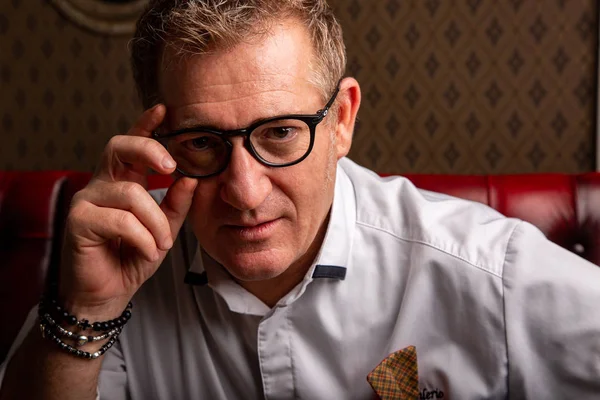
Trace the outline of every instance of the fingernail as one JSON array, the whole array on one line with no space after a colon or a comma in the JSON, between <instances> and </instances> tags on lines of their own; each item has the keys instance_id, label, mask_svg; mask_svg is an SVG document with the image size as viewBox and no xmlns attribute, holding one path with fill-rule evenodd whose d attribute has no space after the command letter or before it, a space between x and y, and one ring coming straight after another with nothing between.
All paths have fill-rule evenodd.
<instances>
[{"instance_id":1,"label":"fingernail","mask_svg":"<svg viewBox=\"0 0 600 400\"><path fill-rule=\"evenodd\" d=\"M175 161L170 157L165 157L162 162L162 166L167 169L171 169L175 167L176 165Z\"/></svg>"},{"instance_id":2,"label":"fingernail","mask_svg":"<svg viewBox=\"0 0 600 400\"><path fill-rule=\"evenodd\" d=\"M191 186L189 186L189 190L192 192L196 189L198 182L198 180L196 179L189 178L191 182Z\"/></svg>"},{"instance_id":3,"label":"fingernail","mask_svg":"<svg viewBox=\"0 0 600 400\"><path fill-rule=\"evenodd\" d=\"M173 242L170 236L162 240L162 250L166 251L167 250L171 249L173 245Z\"/></svg>"}]
</instances>

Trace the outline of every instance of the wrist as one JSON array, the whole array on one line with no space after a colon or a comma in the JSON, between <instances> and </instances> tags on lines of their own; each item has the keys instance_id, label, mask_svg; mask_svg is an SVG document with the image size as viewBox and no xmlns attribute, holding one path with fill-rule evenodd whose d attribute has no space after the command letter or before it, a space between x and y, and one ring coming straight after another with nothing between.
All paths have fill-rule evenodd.
<instances>
[{"instance_id":1,"label":"wrist","mask_svg":"<svg viewBox=\"0 0 600 400\"><path fill-rule=\"evenodd\" d=\"M125 298L121 299L114 299L104 302L92 303L79 300L72 298L58 296L58 304L62 305L64 316L64 312L76 317L77 320L86 319L90 321L100 321L111 320L119 317L127 307L129 303L129 299Z\"/></svg>"},{"instance_id":2,"label":"wrist","mask_svg":"<svg viewBox=\"0 0 600 400\"><path fill-rule=\"evenodd\" d=\"M43 298L40 302L40 308L38 313L40 317L47 313L55 319L58 324L74 327L82 331L92 330L97 332L110 330L116 327L121 327L125 325L131 316L132 303L130 301L123 306L121 301L108 304L94 306L94 307L71 301L62 302L58 300Z\"/></svg>"}]
</instances>

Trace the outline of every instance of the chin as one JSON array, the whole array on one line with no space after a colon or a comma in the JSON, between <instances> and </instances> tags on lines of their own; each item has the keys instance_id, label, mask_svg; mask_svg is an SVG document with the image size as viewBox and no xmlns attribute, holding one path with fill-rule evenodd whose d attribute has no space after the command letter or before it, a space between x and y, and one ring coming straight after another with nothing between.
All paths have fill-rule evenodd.
<instances>
[{"instance_id":1,"label":"chin","mask_svg":"<svg viewBox=\"0 0 600 400\"><path fill-rule=\"evenodd\" d=\"M287 257L281 252L274 250L265 250L267 251L249 252L241 252L230 254L219 261L230 274L236 279L240 281L261 281L275 278L285 272L292 263L291 257Z\"/></svg>"}]
</instances>

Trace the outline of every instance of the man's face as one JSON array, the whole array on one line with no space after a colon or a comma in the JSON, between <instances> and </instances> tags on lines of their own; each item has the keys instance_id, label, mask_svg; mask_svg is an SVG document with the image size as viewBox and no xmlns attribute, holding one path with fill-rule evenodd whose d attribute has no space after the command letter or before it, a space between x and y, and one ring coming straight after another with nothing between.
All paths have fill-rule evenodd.
<instances>
[{"instance_id":1,"label":"man's face","mask_svg":"<svg viewBox=\"0 0 600 400\"><path fill-rule=\"evenodd\" d=\"M299 164L282 168L273 168L262 165L243 147L243 138L232 138L233 149L229 166L219 175L199 180L189 215L195 234L204 250L240 281L265 280L279 276L291 266L308 266L314 258L323 238L327 216L332 202L336 161L346 153L335 146L336 121L330 121L331 114L317 126L314 147L310 155ZM310 74L309 61L311 45L305 28L288 21L273 28L270 35L238 45L226 51L218 51L209 55L193 56L166 66L160 80L160 88L167 110L166 128L172 130L201 125L227 130L245 128L258 120L285 114L313 114L325 105L317 89L309 83Z\"/></svg>"}]
</instances>

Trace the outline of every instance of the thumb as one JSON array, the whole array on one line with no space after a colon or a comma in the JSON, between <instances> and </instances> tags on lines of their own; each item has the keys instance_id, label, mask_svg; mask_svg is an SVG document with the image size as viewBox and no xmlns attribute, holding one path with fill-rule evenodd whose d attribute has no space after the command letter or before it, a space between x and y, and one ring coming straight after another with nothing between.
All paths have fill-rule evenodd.
<instances>
[{"instance_id":1,"label":"thumb","mask_svg":"<svg viewBox=\"0 0 600 400\"><path fill-rule=\"evenodd\" d=\"M177 235L186 217L192 202L193 194L198 182L196 179L183 177L176 180L169 188L165 197L159 206L165 214L169 223L173 241L175 241Z\"/></svg>"}]
</instances>

